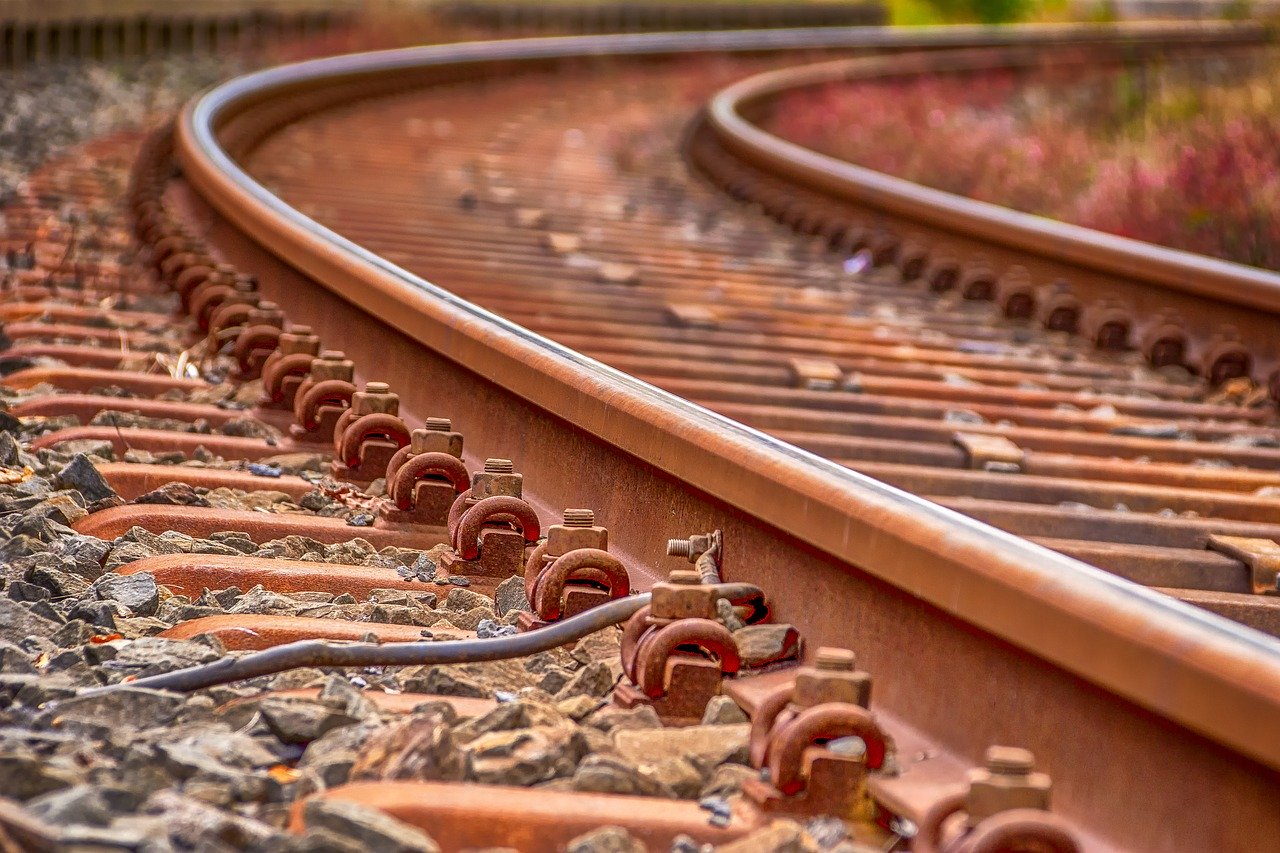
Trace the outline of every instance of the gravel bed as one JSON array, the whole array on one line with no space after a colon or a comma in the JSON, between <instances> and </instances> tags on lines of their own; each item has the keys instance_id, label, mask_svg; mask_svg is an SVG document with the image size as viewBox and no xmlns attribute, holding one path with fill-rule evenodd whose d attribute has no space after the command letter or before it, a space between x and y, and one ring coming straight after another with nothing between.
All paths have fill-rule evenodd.
<instances>
[{"instance_id":1,"label":"gravel bed","mask_svg":"<svg viewBox=\"0 0 1280 853\"><path fill-rule=\"evenodd\" d=\"M10 201L36 167L82 141L145 125L153 116L173 114L187 97L202 88L247 69L244 60L226 56L212 57L175 56L162 59L123 61L112 63L84 62L37 65L0 75L0 196L0 203Z\"/></svg>"},{"instance_id":2,"label":"gravel bed","mask_svg":"<svg viewBox=\"0 0 1280 853\"><path fill-rule=\"evenodd\" d=\"M93 697L80 691L234 656L212 635L172 641L155 635L185 620L219 614L272 614L418 626L425 638L462 629L483 638L509 635L527 604L520 576L502 582L493 597L468 588L464 578L436 578L439 549L375 548L359 537L333 546L295 535L259 545L234 530L199 540L173 531L157 535L136 526L111 542L79 534L70 526L87 514L123 503L93 466L116 455L108 442L78 441L32 452L32 439L79 423L75 417L16 417L4 410L26 399L56 393L49 385L19 391L0 389L0 828L16 816L47 849L166 851L427 851L440 849L426 836L381 813L342 802L309 801L305 838L284 831L291 807L301 797L353 780L408 779L485 783L701 801L712 826L727 819L728 801L756 771L748 767L746 717L727 697L712 701L700 726L667 729L650 708L623 710L609 701L621 677L618 628L610 628L564 648L497 663L349 670L301 669L184 695L135 687ZM35 198L29 178L33 170L81 141L141 125L147 118L172 109L192 91L239 69L236 60L176 59L124 66L81 65L32 68L0 79L0 204L18 201L48 213L65 229L90 224L83 257L130 266L135 259L122 246L119 214L108 202L78 206L69 199ZM313 515L356 521L386 487L378 480L363 493L326 478L327 461L316 453L284 453L251 464L219 458L201 449L190 455L129 450L123 461L247 470L264 477L263 491L167 485L136 502ZM176 596L147 573L122 574L117 570L147 556L183 553L314 561L383 569L389 584L415 580L415 589L375 588L368 596L230 588ZM174 326L141 343L138 369L170 368L178 356L190 357L211 387L161 397L240 410L253 406L262 383L221 383L231 365L225 355L203 353ZM855 850L839 821L782 822L721 850ZM119 408L93 418L92 424L277 439L280 433L246 416L219 426L145 417L131 411L125 390L109 386L92 391L120 398ZM750 663L784 655L795 634L788 626L743 626L729 609L724 615ZM466 718L443 698L428 698L407 715L381 711L373 698L378 692L492 700L492 710ZM622 829L604 827L569 844L575 853L645 849ZM297 500L268 486L271 478L291 474L309 478L316 488ZM104 198L118 198L122 163L103 163ZM169 297L130 298L131 307L168 312L174 305ZM0 371L59 363L51 359L8 360ZM264 696L269 691L314 688L316 696ZM701 851L691 839L678 839L672 850ZM101 328L129 327L103 319Z\"/></svg>"},{"instance_id":3,"label":"gravel bed","mask_svg":"<svg viewBox=\"0 0 1280 853\"><path fill-rule=\"evenodd\" d=\"M520 577L503 582L495 599L469 589L429 581L434 553L394 548L377 550L361 539L333 546L294 536L257 546L242 534L224 533L203 541L172 532L156 535L136 527L111 543L75 533L67 526L88 511L118 502L85 455L29 454L7 433L0 433L0 463L31 470L23 481L0 486L0 583L0 795L17 801L62 842L151 851L201 849L196 827L232 850L342 850L353 833L426 842L370 811L341 817L325 846L283 832L289 807L298 797L351 780L390 779L447 780L707 800L709 816L755 772L747 764L745 716L727 698L713 701L701 726L668 730L649 707L623 711L607 701L621 674L618 629L602 631L569 648L498 663L366 669L357 673L303 669L184 696L139 688L99 697L76 697L78 690L211 661L227 653L216 639L168 640L152 635L183 620L218 614L279 614L421 626L428 638L432 628L478 629L483 637L507 633L526 604ZM376 589L363 602L348 594L270 592L262 588L207 590L194 600L169 593L148 574L120 575L112 570L138 558L164 553L237 554L383 567L390 578L422 577L422 592ZM497 699L494 711L465 720L445 701L428 700L408 716L379 712L366 691ZM583 840L572 849L642 849L615 830ZM798 825L786 824L787 849L823 849ZM319 687L318 698L258 697L263 691ZM698 850L686 840L675 849ZM341 820L359 820L359 832Z\"/></svg>"}]
</instances>

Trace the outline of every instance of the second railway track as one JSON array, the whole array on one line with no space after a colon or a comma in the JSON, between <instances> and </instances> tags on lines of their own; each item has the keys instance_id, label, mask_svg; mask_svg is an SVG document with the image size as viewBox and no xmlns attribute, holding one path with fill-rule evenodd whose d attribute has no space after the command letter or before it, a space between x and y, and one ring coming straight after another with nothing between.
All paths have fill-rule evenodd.
<instances>
[{"instance_id":1,"label":"second railway track","mask_svg":"<svg viewBox=\"0 0 1280 853\"><path fill-rule=\"evenodd\" d=\"M1120 345L1151 337L1139 322L1092 301L1090 289L1041 288L1042 260L957 234L943 250L926 223L905 223L825 187L802 189L748 153L726 124L697 118L715 91L743 77L851 50L996 46L1021 38L1127 60L1153 50L1225 49L1258 40L1250 27L893 34L820 31L580 38L450 46L320 61L241 78L194 101L169 137L157 134L139 168L133 206L161 279L178 287L198 323L218 329L253 285L330 346L341 346L369 385L355 406L371 422L338 461L358 468L365 449L443 414L475 450L510 457L524 476L528 512L589 505L610 526L608 547L640 590L664 575L664 540L717 529L722 579L764 589L774 618L796 624L808 648L849 647L876 681L870 709L898 743L897 766L867 776L875 821L928 847L956 783L992 743L1025 745L1054 773L1054 807L1088 848L1245 849L1275 837L1280 743L1271 724L1280 700L1280 642L1204 612L1213 608L1273 634L1279 621L1264 591L1279 535L1274 407L1257 406L1253 387L1212 385L1269 366L1271 354L1170 321L1158 329L1208 376L1175 382ZM551 849L588 815L625 819L597 801L453 795L437 788L356 788L324 795L374 804L465 847L491 845L494 826L539 827L526 844ZM167 525L203 536L218 517L145 505L100 509L77 527L108 539L137 525ZM765 810L803 813L802 798L829 795L831 763L806 765L808 792L768 747ZM769 720L785 670L724 685L748 712ZM91 426L39 438L40 443L84 437L161 450L193 440ZM809 758L838 762L820 744L857 730L869 765L880 760L877 735L845 721L812 731ZM221 436L205 443L224 455L278 451ZM636 804L634 820L651 843L663 820ZM376 541L426 535L382 523L367 534ZM259 345L240 316L246 373ZM1049 845L1058 827L1031 818L1031 835ZM334 357L312 376L351 376ZM736 206L707 177L759 209ZM493 461L486 476L507 477L507 463ZM447 526L462 560L470 545ZM664 831L690 825L677 809ZM567 528L592 523L567 510ZM317 427L310 409L296 435ZM760 209L803 233L768 223ZM1011 256L1032 272L1009 274Z\"/></svg>"}]
</instances>

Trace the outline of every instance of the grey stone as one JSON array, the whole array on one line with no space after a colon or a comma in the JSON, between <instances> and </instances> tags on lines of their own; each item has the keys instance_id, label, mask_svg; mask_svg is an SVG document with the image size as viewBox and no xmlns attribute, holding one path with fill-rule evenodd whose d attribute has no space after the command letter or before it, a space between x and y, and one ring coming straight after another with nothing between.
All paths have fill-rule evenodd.
<instances>
[{"instance_id":1,"label":"grey stone","mask_svg":"<svg viewBox=\"0 0 1280 853\"><path fill-rule=\"evenodd\" d=\"M460 613L466 612L478 607L492 609L493 602L486 596L468 589L454 588L449 590L444 607L449 610Z\"/></svg>"},{"instance_id":2,"label":"grey stone","mask_svg":"<svg viewBox=\"0 0 1280 853\"><path fill-rule=\"evenodd\" d=\"M8 597L14 601L23 602L32 602L51 599L52 594L48 588L20 580L10 582L5 590Z\"/></svg>"},{"instance_id":3,"label":"grey stone","mask_svg":"<svg viewBox=\"0 0 1280 853\"><path fill-rule=\"evenodd\" d=\"M531 612L531 606L526 597L524 579L522 575L518 573L498 584L495 590L494 605L495 613L499 616L504 616L513 612Z\"/></svg>"},{"instance_id":4,"label":"grey stone","mask_svg":"<svg viewBox=\"0 0 1280 853\"><path fill-rule=\"evenodd\" d=\"M0 754L0 795L23 801L69 787L82 781L84 777L83 771L62 763L51 762L22 747L7 746Z\"/></svg>"},{"instance_id":5,"label":"grey stone","mask_svg":"<svg viewBox=\"0 0 1280 853\"><path fill-rule=\"evenodd\" d=\"M526 786L558 777L570 775L586 751L586 745L571 723L558 726L540 726L526 729L492 732L478 737L468 745L467 750L471 760L471 779L480 783Z\"/></svg>"},{"instance_id":6,"label":"grey stone","mask_svg":"<svg viewBox=\"0 0 1280 853\"><path fill-rule=\"evenodd\" d=\"M582 720L600 707L602 700L587 695L580 695L556 702L556 708L560 713L576 721Z\"/></svg>"},{"instance_id":7,"label":"grey stone","mask_svg":"<svg viewBox=\"0 0 1280 853\"><path fill-rule=\"evenodd\" d=\"M147 637L133 641L124 646L114 659L102 665L103 669L113 674L143 677L210 662L222 656L223 650L195 640L172 640L156 637Z\"/></svg>"},{"instance_id":8,"label":"grey stone","mask_svg":"<svg viewBox=\"0 0 1280 853\"><path fill-rule=\"evenodd\" d=\"M0 673L35 673L36 669L32 663L33 657L20 647L12 643L0 641Z\"/></svg>"},{"instance_id":9,"label":"grey stone","mask_svg":"<svg viewBox=\"0 0 1280 853\"><path fill-rule=\"evenodd\" d=\"M319 698L329 704L338 706L349 716L361 721L376 720L381 717L376 704L365 695L342 675L336 673L329 676L320 691Z\"/></svg>"},{"instance_id":10,"label":"grey stone","mask_svg":"<svg viewBox=\"0 0 1280 853\"><path fill-rule=\"evenodd\" d=\"M0 427L0 466L12 468L21 466L20 446L9 430ZM16 420L6 412L3 416L11 420Z\"/></svg>"},{"instance_id":11,"label":"grey stone","mask_svg":"<svg viewBox=\"0 0 1280 853\"><path fill-rule=\"evenodd\" d=\"M713 770L709 779L698 793L698 798L712 797L727 798L741 792L742 785L748 779L757 777L760 772L752 768L739 764L722 764Z\"/></svg>"},{"instance_id":12,"label":"grey stone","mask_svg":"<svg viewBox=\"0 0 1280 853\"><path fill-rule=\"evenodd\" d=\"M168 826L170 841L189 850L206 840L216 841L228 846L233 850L249 848L278 842L282 834L265 823L205 804L172 791L160 791L150 797L142 807L144 813L163 817Z\"/></svg>"},{"instance_id":13,"label":"grey stone","mask_svg":"<svg viewBox=\"0 0 1280 853\"><path fill-rule=\"evenodd\" d=\"M93 502L116 496L115 492L109 485L86 455L82 453L76 455L69 464L64 467L54 480L55 485L61 489L75 489L89 502Z\"/></svg>"},{"instance_id":14,"label":"grey stone","mask_svg":"<svg viewBox=\"0 0 1280 853\"><path fill-rule=\"evenodd\" d=\"M266 590L263 586L258 585L245 592L228 610L232 613L263 614L280 613L290 614L298 609L298 603L288 596Z\"/></svg>"},{"instance_id":15,"label":"grey stone","mask_svg":"<svg viewBox=\"0 0 1280 853\"><path fill-rule=\"evenodd\" d=\"M115 619L115 611L107 601L82 601L75 604L67 614L68 619L78 619L109 632L114 631L116 626Z\"/></svg>"},{"instance_id":16,"label":"grey stone","mask_svg":"<svg viewBox=\"0 0 1280 853\"><path fill-rule=\"evenodd\" d=\"M109 572L131 563L154 555L154 552L144 545L136 542L126 542L111 548L110 552L104 557L102 565L95 576L100 576L104 571Z\"/></svg>"},{"instance_id":17,"label":"grey stone","mask_svg":"<svg viewBox=\"0 0 1280 853\"><path fill-rule=\"evenodd\" d=\"M65 676L60 675L21 673L0 673L0 698L5 704L15 702L30 707L37 707L48 701L67 697L75 693L75 688Z\"/></svg>"},{"instance_id":18,"label":"grey stone","mask_svg":"<svg viewBox=\"0 0 1280 853\"><path fill-rule=\"evenodd\" d=\"M770 663L797 657L802 649L799 634L793 626L785 624L761 624L747 626L734 633L733 637L738 647L743 666L758 667Z\"/></svg>"},{"instance_id":19,"label":"grey stone","mask_svg":"<svg viewBox=\"0 0 1280 853\"><path fill-rule=\"evenodd\" d=\"M79 575L43 566L35 566L26 572L26 580L45 589L53 596L61 599L70 597L83 595L89 588L89 582Z\"/></svg>"},{"instance_id":20,"label":"grey stone","mask_svg":"<svg viewBox=\"0 0 1280 853\"><path fill-rule=\"evenodd\" d=\"M664 725L651 705L638 705L628 710L610 703L588 717L587 724L605 733L630 730L660 729Z\"/></svg>"},{"instance_id":21,"label":"grey stone","mask_svg":"<svg viewBox=\"0 0 1280 853\"><path fill-rule=\"evenodd\" d=\"M653 764L641 765L641 770L652 780L679 798L692 799L700 797L703 786L706 780L704 770L698 763L683 756L675 756L666 758Z\"/></svg>"},{"instance_id":22,"label":"grey stone","mask_svg":"<svg viewBox=\"0 0 1280 853\"><path fill-rule=\"evenodd\" d=\"M364 850L392 853L439 853L440 848L426 833L373 808L335 798L313 798L304 805L304 819L309 829L313 827L331 832L340 837L351 840Z\"/></svg>"},{"instance_id":23,"label":"grey stone","mask_svg":"<svg viewBox=\"0 0 1280 853\"><path fill-rule=\"evenodd\" d=\"M134 614L142 616L153 616L159 607L159 589L153 575L146 571L124 575L109 573L102 576L92 585L97 598L114 600L129 608Z\"/></svg>"},{"instance_id":24,"label":"grey stone","mask_svg":"<svg viewBox=\"0 0 1280 853\"><path fill-rule=\"evenodd\" d=\"M49 823L57 826L84 825L101 827L109 824L112 818L112 810L104 793L95 786L83 784L40 796L27 803L27 808L34 814Z\"/></svg>"},{"instance_id":25,"label":"grey stone","mask_svg":"<svg viewBox=\"0 0 1280 853\"><path fill-rule=\"evenodd\" d=\"M424 693L436 695L481 698L489 698L492 692L463 673L456 671L444 666L428 666L411 673L406 672L402 680L403 689L407 692Z\"/></svg>"},{"instance_id":26,"label":"grey stone","mask_svg":"<svg viewBox=\"0 0 1280 853\"><path fill-rule=\"evenodd\" d=\"M598 754L585 756L574 772L572 783L575 791L625 795L656 796L671 796L671 792L651 777L642 774L636 765L617 756Z\"/></svg>"},{"instance_id":27,"label":"grey stone","mask_svg":"<svg viewBox=\"0 0 1280 853\"><path fill-rule=\"evenodd\" d=\"M47 637L57 630L59 623L37 615L23 605L6 597L0 597L0 640L15 644L29 636Z\"/></svg>"},{"instance_id":28,"label":"grey stone","mask_svg":"<svg viewBox=\"0 0 1280 853\"><path fill-rule=\"evenodd\" d=\"M767 826L736 840L716 847L717 853L810 853L819 849L805 834L803 827L792 820L774 820Z\"/></svg>"},{"instance_id":29,"label":"grey stone","mask_svg":"<svg viewBox=\"0 0 1280 853\"><path fill-rule=\"evenodd\" d=\"M468 776L468 758L458 747L451 728L455 715L452 708L444 702L425 703L412 714L374 732L364 741L358 758L351 771L353 779L365 779L443 781L460 781Z\"/></svg>"},{"instance_id":30,"label":"grey stone","mask_svg":"<svg viewBox=\"0 0 1280 853\"><path fill-rule=\"evenodd\" d=\"M57 702L55 707L46 712L50 716L88 719L118 729L166 725L173 720L184 704L186 698L180 694L146 688L130 687L121 687L109 692L92 695L76 696Z\"/></svg>"},{"instance_id":31,"label":"grey stone","mask_svg":"<svg viewBox=\"0 0 1280 853\"><path fill-rule=\"evenodd\" d=\"M271 697L258 704L259 712L271 732L283 743L306 744L317 739L333 729L358 723L360 719L324 702L297 697Z\"/></svg>"},{"instance_id":32,"label":"grey stone","mask_svg":"<svg viewBox=\"0 0 1280 853\"><path fill-rule=\"evenodd\" d=\"M694 726L680 728L636 729L616 731L613 736L616 747L621 755L637 762L643 762L654 756L684 755L711 767L728 762L746 764L749 760L748 741L750 724Z\"/></svg>"},{"instance_id":33,"label":"grey stone","mask_svg":"<svg viewBox=\"0 0 1280 853\"><path fill-rule=\"evenodd\" d=\"M747 716L732 698L720 694L719 696L715 696L708 702L701 721L701 725L733 724L749 722Z\"/></svg>"},{"instance_id":34,"label":"grey stone","mask_svg":"<svg viewBox=\"0 0 1280 853\"><path fill-rule=\"evenodd\" d=\"M80 646L98 633L79 619L73 619L49 635L49 639L60 647L67 648L71 646Z\"/></svg>"},{"instance_id":35,"label":"grey stone","mask_svg":"<svg viewBox=\"0 0 1280 853\"><path fill-rule=\"evenodd\" d=\"M648 848L625 829L615 826L609 826L596 829L570 840L566 849L568 853L644 853Z\"/></svg>"},{"instance_id":36,"label":"grey stone","mask_svg":"<svg viewBox=\"0 0 1280 853\"><path fill-rule=\"evenodd\" d=\"M563 719L562 715L544 707L537 707L525 702L517 700L508 702L502 702L486 713L459 726L455 730L457 738L462 741L469 741L483 734L498 731L507 731L528 728L536 724L553 723Z\"/></svg>"},{"instance_id":37,"label":"grey stone","mask_svg":"<svg viewBox=\"0 0 1280 853\"><path fill-rule=\"evenodd\" d=\"M597 661L606 662L619 660L621 632L615 629L610 628L590 634L577 642L571 652L572 659L584 666Z\"/></svg>"},{"instance_id":38,"label":"grey stone","mask_svg":"<svg viewBox=\"0 0 1280 853\"><path fill-rule=\"evenodd\" d=\"M603 663L598 661L589 664L580 670L554 695L561 700L579 695L586 695L598 697L603 697L611 690L615 682L615 678L609 667Z\"/></svg>"},{"instance_id":39,"label":"grey stone","mask_svg":"<svg viewBox=\"0 0 1280 853\"><path fill-rule=\"evenodd\" d=\"M169 505L204 507L210 507L209 501L194 488L188 484L179 482L171 482L152 491L137 497L134 502L140 504Z\"/></svg>"}]
</instances>

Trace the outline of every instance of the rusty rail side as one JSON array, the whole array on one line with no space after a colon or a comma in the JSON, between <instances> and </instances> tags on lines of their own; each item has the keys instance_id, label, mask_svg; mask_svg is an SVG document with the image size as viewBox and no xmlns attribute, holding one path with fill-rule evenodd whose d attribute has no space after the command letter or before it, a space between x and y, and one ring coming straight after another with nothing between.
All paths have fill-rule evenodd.
<instances>
[{"instance_id":1,"label":"rusty rail side","mask_svg":"<svg viewBox=\"0 0 1280 853\"><path fill-rule=\"evenodd\" d=\"M326 60L252 75L215 89L188 107L178 128L178 154L187 179L220 215L286 266L322 287L331 303L345 300L458 371L518 395L531 411L558 423L567 421L603 448L625 482L649 484L658 495L678 491L703 514L731 511L787 555L815 554L841 576L879 579L890 608L929 603L959 644L980 643L1007 676L1038 658L1081 679L1082 701L1102 701L1088 683L1124 700L1106 712L1124 717L1126 749L1145 731L1150 741L1169 743L1168 724L1134 711L1128 702L1207 737L1221 759L1223 746L1270 769L1231 768L1227 775L1254 791L1273 783L1280 764L1280 738L1269 723L1280 703L1280 643L938 507L727 420L502 320L360 248L283 204L241 170L232 158L301 111L400 87L522 64L533 66L600 55L649 55L707 50L761 50L826 46L879 47L910 44L905 34L860 40L858 34L737 33L646 37L599 37L448 46ZM982 705L975 696L922 702L889 687L883 697L896 713L928 730L949 728L946 706ZM1040 728L1038 681L1029 675L1020 685L1031 694L989 700L1017 708L1018 723L1058 755L1083 755ZM787 566L763 565L758 572L775 583L781 609L802 621L808 605L801 584L787 583ZM668 507L631 500L632 528L667 523ZM922 640L887 619L883 643L907 650ZM864 628L838 624L815 630L818 639L858 633ZM1205 753L1193 738L1169 749L1181 757ZM904 679L926 684L928 675L903 662ZM957 34L923 34L922 42L939 42L956 43ZM1000 679L993 672L956 674L962 680ZM624 541L649 563L655 555ZM948 666L948 649L930 659ZM1118 39L1133 39L1133 31L1118 30ZM1220 30L1230 42L1242 31ZM1098 30L1076 34L1097 41ZM1091 800L1079 790L1064 797Z\"/></svg>"}]
</instances>

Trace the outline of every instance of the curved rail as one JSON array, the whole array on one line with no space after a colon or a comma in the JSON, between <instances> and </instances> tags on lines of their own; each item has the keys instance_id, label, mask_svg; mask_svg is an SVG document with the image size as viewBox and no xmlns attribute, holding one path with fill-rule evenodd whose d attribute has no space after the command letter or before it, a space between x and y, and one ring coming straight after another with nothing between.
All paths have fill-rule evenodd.
<instances>
[{"instance_id":1,"label":"curved rail","mask_svg":"<svg viewBox=\"0 0 1280 853\"><path fill-rule=\"evenodd\" d=\"M829 197L894 216L906 228L919 224L1047 260L1077 272L1087 271L1138 285L1177 292L1223 304L1275 313L1280 312L1280 273L1135 240L957 195L872 170L816 152L768 133L748 118L784 92L838 82L869 81L916 76L927 73L965 73L1034 66L1045 62L1043 55L1022 49L998 52L954 52L943 55L916 54L844 60L762 73L728 86L712 99L706 113L707 128L728 151L766 172ZM1280 367L1280 353L1269 330L1239 329L1256 361L1267 367Z\"/></svg>"},{"instance_id":2,"label":"curved rail","mask_svg":"<svg viewBox=\"0 0 1280 853\"><path fill-rule=\"evenodd\" d=\"M284 204L235 162L274 128L307 110L410 86L594 57L818 48L927 47L1022 40L1128 43L1164 32L1171 41L1217 38L1228 44L1258 38L1256 28L1138 28L1101 31L1089 28L1013 31L826 32L808 31L597 37L466 44L336 58L260 72L218 87L189 105L177 128L177 153L187 179L214 209L277 258L400 333L488 381L516 391L541 416L564 420L666 479L676 479L726 504L751 522L816 553L842 573L864 573L898 594L927 602L939 611L1271 768L1280 770L1280 737L1270 722L1280 707L1280 643L979 523L802 451L632 378L481 309L349 241ZM647 521L659 519L663 506L636 508Z\"/></svg>"}]
</instances>

